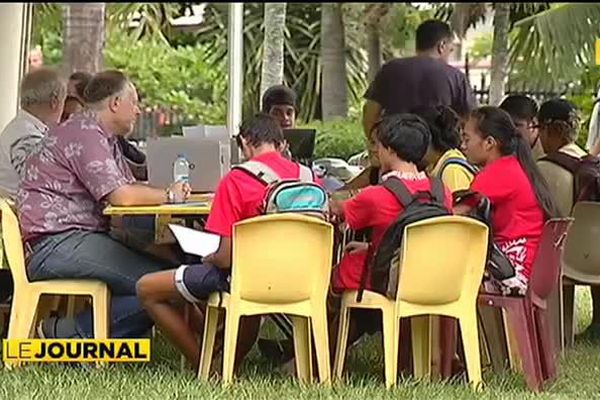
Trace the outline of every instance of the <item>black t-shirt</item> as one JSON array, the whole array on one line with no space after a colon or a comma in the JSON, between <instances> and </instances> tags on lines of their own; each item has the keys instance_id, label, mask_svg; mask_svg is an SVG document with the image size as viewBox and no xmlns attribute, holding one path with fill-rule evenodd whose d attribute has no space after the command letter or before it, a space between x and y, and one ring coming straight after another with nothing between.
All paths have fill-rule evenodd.
<instances>
[{"instance_id":1,"label":"black t-shirt","mask_svg":"<svg viewBox=\"0 0 600 400\"><path fill-rule=\"evenodd\" d=\"M444 105L451 107L457 114L464 116L476 106L476 102L465 75L459 70L439 60L424 56L394 59L386 63L378 73L365 94L365 98L375 101L380 104L386 114L411 112L415 107Z\"/></svg>"}]
</instances>

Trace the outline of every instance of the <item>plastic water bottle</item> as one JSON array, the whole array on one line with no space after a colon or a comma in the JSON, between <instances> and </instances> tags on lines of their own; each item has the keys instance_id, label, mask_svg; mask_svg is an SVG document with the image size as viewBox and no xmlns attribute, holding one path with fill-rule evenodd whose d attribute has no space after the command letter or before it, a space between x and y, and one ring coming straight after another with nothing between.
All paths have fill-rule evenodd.
<instances>
[{"instance_id":1,"label":"plastic water bottle","mask_svg":"<svg viewBox=\"0 0 600 400\"><path fill-rule=\"evenodd\" d=\"M178 182L189 183L190 166L188 160L184 154L179 154L173 165L173 182Z\"/></svg>"}]
</instances>

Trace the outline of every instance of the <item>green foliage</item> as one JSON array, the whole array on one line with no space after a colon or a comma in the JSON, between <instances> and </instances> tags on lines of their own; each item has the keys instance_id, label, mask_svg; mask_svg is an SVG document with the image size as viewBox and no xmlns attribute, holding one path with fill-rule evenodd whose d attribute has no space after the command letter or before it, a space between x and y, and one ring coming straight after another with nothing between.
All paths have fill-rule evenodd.
<instances>
[{"instance_id":1,"label":"green foliage","mask_svg":"<svg viewBox=\"0 0 600 400\"><path fill-rule=\"evenodd\" d=\"M304 127L316 129L317 133L315 151L315 158L330 157L342 158L346 160L352 156L365 150L366 146L365 137L363 133L362 126L354 120L338 120L329 122L313 122Z\"/></svg>"},{"instance_id":2,"label":"green foliage","mask_svg":"<svg viewBox=\"0 0 600 400\"><path fill-rule=\"evenodd\" d=\"M591 115L594 105L594 101L600 80L600 67L594 66L585 69L579 81L579 86L576 91L578 94L567 97L572 102L577 106L581 119L580 129L577 142L581 147L585 147L587 139Z\"/></svg>"},{"instance_id":3,"label":"green foliage","mask_svg":"<svg viewBox=\"0 0 600 400\"><path fill-rule=\"evenodd\" d=\"M225 124L227 80L222 63L217 62L210 57L205 47L198 45L173 48L162 41L146 39L136 41L127 37L112 35L109 39L105 51L105 63L108 68L115 68L123 70L132 78L139 90L142 104L149 107L156 106L181 112L187 122L201 122L209 124Z\"/></svg>"},{"instance_id":4,"label":"green foliage","mask_svg":"<svg viewBox=\"0 0 600 400\"><path fill-rule=\"evenodd\" d=\"M475 61L483 60L492 54L493 32L490 32L480 34L474 39L472 44L469 49L469 55L472 60Z\"/></svg>"},{"instance_id":5,"label":"green foliage","mask_svg":"<svg viewBox=\"0 0 600 400\"><path fill-rule=\"evenodd\" d=\"M510 63L514 68L517 64L520 70L515 72L533 85L540 83L545 85L549 80L555 84L566 85L576 80L583 68L591 64L594 59L594 42L600 35L600 26L597 22L600 18L600 3L553 3L550 8L518 22L514 26L510 49Z\"/></svg>"},{"instance_id":6,"label":"green foliage","mask_svg":"<svg viewBox=\"0 0 600 400\"><path fill-rule=\"evenodd\" d=\"M319 119L321 115L320 103L321 81L320 49L321 15L320 3L287 3L284 50L285 54L284 81L298 93L299 100L300 116L303 120ZM244 82L243 115L251 115L257 111L259 102L263 36L264 8L263 3L245 3L244 8ZM198 41L207 44L214 52L216 60L227 60L227 9L225 4L209 3L205 10L205 22L197 34ZM346 34L347 63L346 61L349 95L349 103L359 103L366 88L366 75L367 67L366 56L362 48L359 37L355 34L356 30L349 29Z\"/></svg>"},{"instance_id":7,"label":"green foliage","mask_svg":"<svg viewBox=\"0 0 600 400\"><path fill-rule=\"evenodd\" d=\"M419 24L433 16L433 9L421 10L416 6L409 3L394 3L391 10L381 21L381 34L385 59L402 56L406 56L414 54L414 47L415 33Z\"/></svg>"}]
</instances>

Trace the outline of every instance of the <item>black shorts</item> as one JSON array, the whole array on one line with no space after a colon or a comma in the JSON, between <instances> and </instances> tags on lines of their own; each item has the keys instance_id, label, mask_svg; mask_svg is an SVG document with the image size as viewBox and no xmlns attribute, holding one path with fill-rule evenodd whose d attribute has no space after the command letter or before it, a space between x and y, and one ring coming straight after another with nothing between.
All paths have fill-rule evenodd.
<instances>
[{"instance_id":1,"label":"black shorts","mask_svg":"<svg viewBox=\"0 0 600 400\"><path fill-rule=\"evenodd\" d=\"M191 265L182 265L176 269L175 276L175 285L180 294L188 301L194 303L201 301L206 300L210 294L216 292L229 291L229 276L228 272L211 265L197 264Z\"/></svg>"}]
</instances>

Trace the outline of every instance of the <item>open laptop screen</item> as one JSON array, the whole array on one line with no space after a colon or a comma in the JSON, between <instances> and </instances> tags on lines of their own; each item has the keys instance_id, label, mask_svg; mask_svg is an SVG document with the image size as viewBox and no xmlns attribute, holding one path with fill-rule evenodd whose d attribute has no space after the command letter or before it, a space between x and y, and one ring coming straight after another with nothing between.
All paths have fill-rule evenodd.
<instances>
[{"instance_id":1,"label":"open laptop screen","mask_svg":"<svg viewBox=\"0 0 600 400\"><path fill-rule=\"evenodd\" d=\"M286 141L288 142L290 151L294 159L299 161L312 160L314 154L316 133L316 129L284 129L283 134Z\"/></svg>"}]
</instances>

